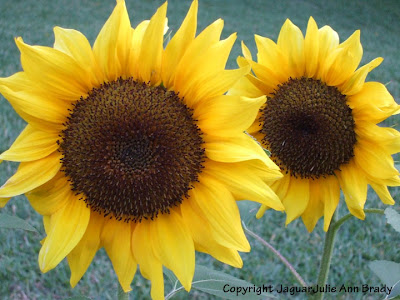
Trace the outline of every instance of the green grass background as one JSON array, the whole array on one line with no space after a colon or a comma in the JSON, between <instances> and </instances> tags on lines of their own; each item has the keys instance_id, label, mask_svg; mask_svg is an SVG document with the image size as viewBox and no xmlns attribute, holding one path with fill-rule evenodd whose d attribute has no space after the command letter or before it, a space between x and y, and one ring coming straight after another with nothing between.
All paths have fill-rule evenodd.
<instances>
[{"instance_id":1,"label":"green grass background","mask_svg":"<svg viewBox=\"0 0 400 300\"><path fill-rule=\"evenodd\" d=\"M320 27L327 24L335 29L344 41L355 29L361 29L361 39L364 49L363 65L379 55L385 58L383 64L369 75L368 79L388 83L388 89L399 102L400 95L400 1L282 1L242 0L230 1L200 0L198 20L199 31L218 18L225 19L224 38L233 32L238 32L238 38L228 63L229 68L235 68L235 59L240 53L240 40L244 40L255 56L254 33L276 39L284 20L288 17L304 31L309 17L313 16ZM48 274L41 274L37 261L40 246L39 241L45 236L40 216L31 209L25 197L15 197L1 212L24 218L38 230L38 234L16 230L0 229L0 299L63 299L84 294L94 299L116 299L117 280L104 250L99 251L84 277L75 289L69 287L69 271L66 260ZM5 77L21 70L18 50L13 40L17 36L22 36L27 43L51 46L54 41L52 27L57 26L77 29L84 33L92 43L115 5L114 0L39 0L35 1L17 0L12 1L0 0L0 76ZM337 240L328 283L332 286L357 286L361 284L380 285L379 279L367 268L369 260L384 259L400 262L399 235L387 224L383 216L369 215L364 222L353 219L340 229ZM290 260L308 283L315 283L322 250L324 237L321 220L310 235L298 219L285 228L283 214L269 210L261 220L251 220L248 227L268 241ZM197 262L259 285L298 285L289 271L266 249L249 237L252 248L251 253L243 253L244 268L235 269L220 263L206 255L197 254ZM19 134L25 125L5 99L0 96L0 152L6 150ZM136 26L141 20L150 18L162 1L126 0L132 24ZM173 33L178 29L190 5L190 1L171 0L168 9L169 26ZM149 299L149 282L143 279L138 272L133 281L132 299ZM364 295L360 294L327 295L325 299L382 299L384 295ZM5 162L0 167L0 185L12 175L18 165ZM210 299L208 295L193 291L188 295L184 291L175 298ZM384 207L374 193L370 191L366 207ZM399 211L399 189L391 189L397 202L394 208ZM399 118L392 117L385 125L398 127ZM346 214L346 207L341 201L340 214ZM166 280L166 294L171 288L170 283ZM297 296L300 300L305 296Z\"/></svg>"}]
</instances>

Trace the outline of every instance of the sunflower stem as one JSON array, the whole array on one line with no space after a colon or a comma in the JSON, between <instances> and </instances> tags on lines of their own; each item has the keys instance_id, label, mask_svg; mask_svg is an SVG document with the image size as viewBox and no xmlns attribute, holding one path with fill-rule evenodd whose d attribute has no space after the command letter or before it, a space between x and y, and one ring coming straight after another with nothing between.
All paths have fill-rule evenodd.
<instances>
[{"instance_id":1,"label":"sunflower stem","mask_svg":"<svg viewBox=\"0 0 400 300\"><path fill-rule=\"evenodd\" d=\"M276 249L270 244L259 236L247 228L243 222L243 227L245 231L245 232L257 240L262 244L265 246L274 253L291 272L297 280L303 287L307 287L307 283L305 281L290 262Z\"/></svg>"},{"instance_id":2,"label":"sunflower stem","mask_svg":"<svg viewBox=\"0 0 400 300\"><path fill-rule=\"evenodd\" d=\"M344 216L338 220L337 217L337 213L335 212L332 218L332 220L328 230L326 234L323 253L319 273L317 284L317 287L323 288L322 291L323 291L328 277L331 260L335 239L336 234L338 230L343 224L354 216L350 213ZM385 210L379 209L364 209L365 213L375 214L379 214L383 215ZM320 292L321 293L317 293L315 299L318 300L322 300L324 297L324 292Z\"/></svg>"},{"instance_id":3,"label":"sunflower stem","mask_svg":"<svg viewBox=\"0 0 400 300\"><path fill-rule=\"evenodd\" d=\"M317 289L322 288L322 292L317 292L315 299L318 300L322 300L324 297L324 288L328 277L333 249L336 235L337 231L340 226L336 226L338 222L337 221L337 213L335 212L332 218L331 223L326 234L322 258L317 282ZM346 220L342 221L345 222Z\"/></svg>"},{"instance_id":4,"label":"sunflower stem","mask_svg":"<svg viewBox=\"0 0 400 300\"><path fill-rule=\"evenodd\" d=\"M122 289L121 285L118 285L118 300L129 300L129 292L124 292L123 287Z\"/></svg>"},{"instance_id":5,"label":"sunflower stem","mask_svg":"<svg viewBox=\"0 0 400 300\"><path fill-rule=\"evenodd\" d=\"M341 225L353 217L355 216L350 213L341 218L337 221L336 221L334 225L336 231L337 230L341 227ZM384 215L384 210L382 209L373 208L371 209L364 209L365 214L366 213L375 214L379 214Z\"/></svg>"}]
</instances>

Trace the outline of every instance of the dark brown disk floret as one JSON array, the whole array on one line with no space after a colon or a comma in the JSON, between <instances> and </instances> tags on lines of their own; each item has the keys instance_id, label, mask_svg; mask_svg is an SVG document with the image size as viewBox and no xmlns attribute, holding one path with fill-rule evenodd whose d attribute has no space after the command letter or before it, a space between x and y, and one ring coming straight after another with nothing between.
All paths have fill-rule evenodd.
<instances>
[{"instance_id":1,"label":"dark brown disk floret","mask_svg":"<svg viewBox=\"0 0 400 300\"><path fill-rule=\"evenodd\" d=\"M354 146L356 142L356 137L354 129L355 125L352 115L352 111L346 103L346 96L340 93L336 87L328 86L319 80L304 78L290 79L278 87L273 95L268 97L260 119L262 126L260 132L265 135L263 142L271 153L271 158L280 166L283 171L290 172L294 177L309 178L318 178L322 176L333 175L335 170L339 170L341 165L347 163L354 155Z\"/></svg>"},{"instance_id":2,"label":"dark brown disk floret","mask_svg":"<svg viewBox=\"0 0 400 300\"><path fill-rule=\"evenodd\" d=\"M90 209L120 220L141 221L143 217L153 219L160 213L168 213L171 207L179 205L188 194L201 171L205 156L201 132L194 119L192 112L174 92L168 91L161 86L153 87L130 78L112 81L92 90L87 97L77 101L66 123L61 135L60 150L63 154L62 167L72 186L72 190L81 195Z\"/></svg>"}]
</instances>

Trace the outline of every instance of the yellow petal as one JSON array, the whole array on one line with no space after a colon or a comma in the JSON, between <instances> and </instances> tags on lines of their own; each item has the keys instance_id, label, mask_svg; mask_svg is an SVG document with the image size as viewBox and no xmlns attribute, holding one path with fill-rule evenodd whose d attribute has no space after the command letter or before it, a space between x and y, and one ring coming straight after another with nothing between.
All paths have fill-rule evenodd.
<instances>
[{"instance_id":1,"label":"yellow petal","mask_svg":"<svg viewBox=\"0 0 400 300\"><path fill-rule=\"evenodd\" d=\"M303 35L300 29L296 26L288 19L287 19L281 29L278 39L277 44L278 46L288 59L288 64L290 71L290 77L299 77L304 75L305 71L304 41Z\"/></svg>"},{"instance_id":2,"label":"yellow petal","mask_svg":"<svg viewBox=\"0 0 400 300\"><path fill-rule=\"evenodd\" d=\"M319 42L319 48L318 55L319 67L316 74L314 78L321 79L324 72L327 67L327 63L326 60L330 53L335 49L336 49L339 44L339 37L336 31L334 31L330 26L325 26L320 28L318 32Z\"/></svg>"},{"instance_id":3,"label":"yellow petal","mask_svg":"<svg viewBox=\"0 0 400 300\"><path fill-rule=\"evenodd\" d=\"M96 253L100 247L100 234L105 218L102 216L94 212L91 212L89 223L85 232L83 236L79 242L67 256L68 263L71 271L70 285L74 288L86 271L94 257Z\"/></svg>"},{"instance_id":4,"label":"yellow petal","mask_svg":"<svg viewBox=\"0 0 400 300\"><path fill-rule=\"evenodd\" d=\"M319 51L320 45L319 47L318 27L314 19L310 16L308 23L304 44L305 60L306 61L305 66L305 73L306 77L311 78L315 75L318 69L319 65Z\"/></svg>"},{"instance_id":5,"label":"yellow petal","mask_svg":"<svg viewBox=\"0 0 400 300\"><path fill-rule=\"evenodd\" d=\"M46 234L48 234L50 232L51 216L45 215L43 217L43 226ZM46 238L46 237L40 242L41 244L42 246L44 242L44 241Z\"/></svg>"},{"instance_id":6,"label":"yellow petal","mask_svg":"<svg viewBox=\"0 0 400 300\"><path fill-rule=\"evenodd\" d=\"M28 162L22 162L19 167L17 171L0 189L0 196L1 198L17 196L18 195L23 194L45 183L50 180L56 175L59 170L61 166L60 159L62 154L55 152L42 159L36 161Z\"/></svg>"},{"instance_id":7,"label":"yellow petal","mask_svg":"<svg viewBox=\"0 0 400 300\"><path fill-rule=\"evenodd\" d=\"M381 83L377 82L366 82L360 92L356 94L347 97L347 103L352 110L353 115L356 121L361 120L368 120L372 122L378 123L384 120L390 116L399 112L400 106L396 104L391 94L387 90L385 86Z\"/></svg>"},{"instance_id":8,"label":"yellow petal","mask_svg":"<svg viewBox=\"0 0 400 300\"><path fill-rule=\"evenodd\" d=\"M365 139L370 143L378 145L384 149L384 150L390 154L394 154L400 152L400 132L393 128L387 127L381 127L370 122L366 121L358 121L355 130L357 135L360 136L360 139Z\"/></svg>"},{"instance_id":9,"label":"yellow petal","mask_svg":"<svg viewBox=\"0 0 400 300\"><path fill-rule=\"evenodd\" d=\"M93 52L96 60L105 77L105 81L110 81L115 80L122 75L127 75L127 63L131 44L132 30L129 18L124 1L117 1L117 4L109 18L104 25L96 39L96 40L93 46Z\"/></svg>"},{"instance_id":10,"label":"yellow petal","mask_svg":"<svg viewBox=\"0 0 400 300\"><path fill-rule=\"evenodd\" d=\"M200 183L196 184L195 188L190 191L190 198L185 200L190 202L191 208L198 211L200 210L207 219L209 224L213 228L212 233L219 244L224 245L225 247L237 249L240 251L248 252L250 250L250 246L244 234L241 224L239 211L235 201L231 193L219 182L207 175L202 173L199 179Z\"/></svg>"},{"instance_id":11,"label":"yellow petal","mask_svg":"<svg viewBox=\"0 0 400 300\"><path fill-rule=\"evenodd\" d=\"M358 218L363 220L365 218L365 214L363 210L367 195L367 180L364 173L359 168L353 159L347 164L345 164L340 167L341 171L336 171L335 173L339 181L340 186L343 192L347 206L350 212L351 213Z\"/></svg>"},{"instance_id":12,"label":"yellow petal","mask_svg":"<svg viewBox=\"0 0 400 300\"><path fill-rule=\"evenodd\" d=\"M30 92L29 89L16 91L11 88L13 88L12 84L13 78L20 77L20 73L18 73L6 79L9 81L7 82L0 78L0 92L10 103L18 113L22 112L29 115L42 120L58 124L64 123L68 114L69 114L68 110L71 106L70 102L58 100L50 98L46 95L40 95Z\"/></svg>"},{"instance_id":13,"label":"yellow petal","mask_svg":"<svg viewBox=\"0 0 400 300\"><path fill-rule=\"evenodd\" d=\"M389 190L388 190L387 186L379 184L371 183L371 182L369 183L374 190L377 194L383 203L390 205L394 205L395 203L395 202L390 194Z\"/></svg>"},{"instance_id":14,"label":"yellow petal","mask_svg":"<svg viewBox=\"0 0 400 300\"><path fill-rule=\"evenodd\" d=\"M0 157L1 160L16 161L31 161L40 159L45 157L57 150L59 146L56 143L59 137L56 133L49 133L40 131L35 129L30 125L28 124L15 141L10 148L1 154Z\"/></svg>"},{"instance_id":15,"label":"yellow petal","mask_svg":"<svg viewBox=\"0 0 400 300\"><path fill-rule=\"evenodd\" d=\"M291 176L287 174L284 174L282 178L273 182L269 184L272 190L274 191L281 201L285 198L287 193L289 189L289 185ZM261 218L264 214L267 209L270 209L270 207L266 205L262 205L258 211L256 215L256 218Z\"/></svg>"},{"instance_id":16,"label":"yellow petal","mask_svg":"<svg viewBox=\"0 0 400 300\"><path fill-rule=\"evenodd\" d=\"M241 96L246 95L251 98L257 98L266 95L251 83L247 77L250 75L245 75L247 76L243 77L237 81L234 85L227 93L227 95L237 96Z\"/></svg>"},{"instance_id":17,"label":"yellow petal","mask_svg":"<svg viewBox=\"0 0 400 300\"><path fill-rule=\"evenodd\" d=\"M157 11L151 19L149 24L143 36L142 46L138 61L139 77L143 82L151 82L151 84L158 84L161 80L161 66L163 47L163 40L166 17L167 5L166 1Z\"/></svg>"},{"instance_id":18,"label":"yellow petal","mask_svg":"<svg viewBox=\"0 0 400 300\"><path fill-rule=\"evenodd\" d=\"M3 208L8 202L11 198L12 197L7 197L9 198L0 198L0 208Z\"/></svg>"},{"instance_id":19,"label":"yellow petal","mask_svg":"<svg viewBox=\"0 0 400 300\"><path fill-rule=\"evenodd\" d=\"M180 207L181 209L183 219L190 231L194 241L196 251L200 251L209 254L218 260L235 267L242 267L243 263L238 253L235 249L231 249L223 246L218 243L217 242L210 233L212 230L203 214L200 212L193 210L190 205L189 201L183 201Z\"/></svg>"},{"instance_id":20,"label":"yellow petal","mask_svg":"<svg viewBox=\"0 0 400 300\"><path fill-rule=\"evenodd\" d=\"M362 88L365 82L365 80L369 72L370 72L375 68L381 64L383 60L383 58L376 58L369 63L358 69L347 81L342 84L339 88L340 89L342 94L347 95L353 95L359 92Z\"/></svg>"},{"instance_id":21,"label":"yellow petal","mask_svg":"<svg viewBox=\"0 0 400 300\"><path fill-rule=\"evenodd\" d=\"M246 59L247 60L252 60L252 56L250 51L246 45L245 44L243 40L241 43L242 52L244 56Z\"/></svg>"},{"instance_id":22,"label":"yellow petal","mask_svg":"<svg viewBox=\"0 0 400 300\"><path fill-rule=\"evenodd\" d=\"M93 85L98 86L104 81L103 76L99 67L96 61L90 44L86 37L80 32L76 30L70 29L65 29L57 26L52 30L54 30L55 38L54 48L61 51L65 53L76 60L82 68L84 68L87 73L90 74L90 80Z\"/></svg>"},{"instance_id":23,"label":"yellow petal","mask_svg":"<svg viewBox=\"0 0 400 300\"><path fill-rule=\"evenodd\" d=\"M37 117L35 117L26 113L22 110L18 109L15 106L14 109L18 115L34 128L38 130L51 133L55 133L59 134L65 127L60 123L55 123L47 121L44 120Z\"/></svg>"},{"instance_id":24,"label":"yellow petal","mask_svg":"<svg viewBox=\"0 0 400 300\"><path fill-rule=\"evenodd\" d=\"M290 76L288 73L284 75L283 75L281 79L279 79L279 74L277 74L276 69L277 68L271 67L273 68L269 68L263 65L250 61L250 64L255 75L264 85L268 87L268 90L276 90L279 84L286 81Z\"/></svg>"},{"instance_id":25,"label":"yellow petal","mask_svg":"<svg viewBox=\"0 0 400 300\"><path fill-rule=\"evenodd\" d=\"M261 205L261 207L259 209L256 214L256 218L259 219L264 215L265 211L269 209L269 207L265 205Z\"/></svg>"},{"instance_id":26,"label":"yellow petal","mask_svg":"<svg viewBox=\"0 0 400 300\"><path fill-rule=\"evenodd\" d=\"M101 242L105 249L111 261L118 278L120 284L124 291L127 292L131 291L130 285L136 272L137 264L135 259L131 250L132 235L133 229L131 225L123 220L119 221L114 218L105 221L101 234Z\"/></svg>"},{"instance_id":27,"label":"yellow petal","mask_svg":"<svg viewBox=\"0 0 400 300\"><path fill-rule=\"evenodd\" d=\"M352 75L357 68L360 62L362 57L363 51L360 41L360 32L361 31L357 30L344 42L338 46L337 50L339 50L337 53L336 51L332 60L332 64L325 71L324 78L324 82L328 85L337 86L348 80ZM330 61L329 55L326 61Z\"/></svg>"},{"instance_id":28,"label":"yellow petal","mask_svg":"<svg viewBox=\"0 0 400 300\"><path fill-rule=\"evenodd\" d=\"M225 70L225 66L231 49L236 38L236 34L233 34L226 39L214 44L194 59L192 58L192 64L184 66L184 70L180 65L181 70L177 70L177 77L182 76L179 80L175 80L175 90L185 101L189 107L194 107L196 103L207 98L218 96L224 93L243 76L250 71L250 66L235 70Z\"/></svg>"},{"instance_id":29,"label":"yellow petal","mask_svg":"<svg viewBox=\"0 0 400 300\"><path fill-rule=\"evenodd\" d=\"M323 198L324 204L324 231L328 230L331 220L340 200L340 188L338 180L335 176L329 176L326 178L319 178L320 186L320 191Z\"/></svg>"},{"instance_id":30,"label":"yellow petal","mask_svg":"<svg viewBox=\"0 0 400 300\"><path fill-rule=\"evenodd\" d=\"M282 178L282 179L276 181L271 184L271 187L275 192L281 200L285 198L289 190L291 178L290 174L284 174Z\"/></svg>"},{"instance_id":31,"label":"yellow petal","mask_svg":"<svg viewBox=\"0 0 400 300\"><path fill-rule=\"evenodd\" d=\"M21 63L24 70L28 77L35 81L36 86L43 90L52 97L65 100L78 100L81 96L85 96L91 88L91 84L86 72L73 58L63 52L49 47L39 46L32 46L25 44L21 38L17 38L16 43L21 53Z\"/></svg>"},{"instance_id":32,"label":"yellow petal","mask_svg":"<svg viewBox=\"0 0 400 300\"><path fill-rule=\"evenodd\" d=\"M164 300L164 284L162 267L161 263L156 256L153 249L153 242L150 229L150 225L151 221L142 221L141 223L137 223L134 229L132 237L132 252L136 261L137 261L140 266L140 269L142 276L150 280L151 280L151 295L152 299L157 300Z\"/></svg>"},{"instance_id":33,"label":"yellow petal","mask_svg":"<svg viewBox=\"0 0 400 300\"><path fill-rule=\"evenodd\" d=\"M283 210L284 208L279 198L271 188L249 167L242 163L229 163L231 164L212 162L206 164L203 172L215 178L227 186L237 200L244 200L246 199L264 204L276 210ZM270 180L277 180L272 175Z\"/></svg>"},{"instance_id":34,"label":"yellow petal","mask_svg":"<svg viewBox=\"0 0 400 300\"><path fill-rule=\"evenodd\" d=\"M244 133L233 138L215 137L208 135L203 137L205 142L204 146L207 157L215 161L228 163L252 160L259 160L263 162L270 173L278 178L282 176L279 168L266 154L257 142L250 136Z\"/></svg>"},{"instance_id":35,"label":"yellow petal","mask_svg":"<svg viewBox=\"0 0 400 300\"><path fill-rule=\"evenodd\" d=\"M211 76L200 79L194 83L184 96L182 92L182 96L189 107L193 107L197 104L202 105L205 101L209 100L213 101L213 98L220 96L224 94L239 80L250 71L250 66L249 66L238 69L230 70L223 70L217 73L209 75Z\"/></svg>"},{"instance_id":36,"label":"yellow petal","mask_svg":"<svg viewBox=\"0 0 400 300\"><path fill-rule=\"evenodd\" d=\"M140 71L138 67L139 61L139 56L141 52L142 47L143 37L150 22L149 20L144 20L146 21L143 21L139 24L137 26L132 33L132 36L130 49L127 69L128 67L128 74L136 80L139 76Z\"/></svg>"},{"instance_id":37,"label":"yellow petal","mask_svg":"<svg viewBox=\"0 0 400 300\"><path fill-rule=\"evenodd\" d=\"M246 131L247 132L252 136L261 144L262 144L262 140L265 135L260 132L260 131L262 128L262 124L260 121L260 120L262 116L262 112L261 112L265 106L263 105L260 109L254 122L253 123ZM260 139L258 138L261 134L261 138Z\"/></svg>"},{"instance_id":38,"label":"yellow petal","mask_svg":"<svg viewBox=\"0 0 400 300\"><path fill-rule=\"evenodd\" d=\"M223 95L202 103L194 110L194 117L198 122L198 126L204 131L214 135L229 136L239 134L248 129L255 119L258 114L260 108L265 102L265 95L256 99L244 97Z\"/></svg>"},{"instance_id":39,"label":"yellow petal","mask_svg":"<svg viewBox=\"0 0 400 300\"><path fill-rule=\"evenodd\" d=\"M199 60L202 56L204 61L206 60L205 53L210 47L218 42L224 25L223 21L220 19L210 25L199 34L190 45L181 59L179 63L176 68L176 72L173 87L175 91L183 91L183 89L189 85L193 78L193 72L201 70L198 69L199 65ZM214 67L212 70L216 70Z\"/></svg>"},{"instance_id":40,"label":"yellow petal","mask_svg":"<svg viewBox=\"0 0 400 300\"><path fill-rule=\"evenodd\" d=\"M310 192L309 201L307 207L301 216L304 223L308 231L312 232L315 226L320 218L324 213L324 206L323 199L324 195L321 192L321 185L322 183L318 180L311 180L309 183Z\"/></svg>"},{"instance_id":41,"label":"yellow petal","mask_svg":"<svg viewBox=\"0 0 400 300\"><path fill-rule=\"evenodd\" d=\"M253 85L265 95L269 95L273 93L276 89L277 86L276 85L274 82L264 81L256 77L251 74L248 74L246 77L252 84Z\"/></svg>"},{"instance_id":42,"label":"yellow petal","mask_svg":"<svg viewBox=\"0 0 400 300\"><path fill-rule=\"evenodd\" d=\"M162 80L164 86L168 87L173 85L174 76L176 71L176 67L183 56L188 47L194 39L196 33L197 23L198 0L193 1L189 10L181 26L177 32L168 44L165 50L163 55L162 68Z\"/></svg>"},{"instance_id":43,"label":"yellow petal","mask_svg":"<svg viewBox=\"0 0 400 300\"><path fill-rule=\"evenodd\" d=\"M52 269L58 265L71 251L78 243L81 239L85 232L90 218L90 210L84 201L80 200L72 193L70 193L69 201L65 207L59 210L51 216L50 225L46 238L39 253L39 265L42 272L46 272Z\"/></svg>"},{"instance_id":44,"label":"yellow petal","mask_svg":"<svg viewBox=\"0 0 400 300\"><path fill-rule=\"evenodd\" d=\"M287 225L295 219L302 215L308 205L310 197L310 188L309 184L310 180L308 179L300 179L292 177L291 176L289 186L287 192L285 196L282 200L283 205L284 205L287 216L285 225Z\"/></svg>"},{"instance_id":45,"label":"yellow petal","mask_svg":"<svg viewBox=\"0 0 400 300\"><path fill-rule=\"evenodd\" d=\"M385 179L394 177L400 174L394 166L394 162L392 156L384 151L379 145L360 140L354 147L354 159L358 167L362 169L366 173L369 178Z\"/></svg>"},{"instance_id":46,"label":"yellow petal","mask_svg":"<svg viewBox=\"0 0 400 300\"><path fill-rule=\"evenodd\" d=\"M58 172L58 174L52 179L44 184L33 190L26 193L26 196L30 202L32 206L39 214L44 215L52 215L57 211L65 206L69 200L69 197L72 192L70 184L65 176L64 172Z\"/></svg>"},{"instance_id":47,"label":"yellow petal","mask_svg":"<svg viewBox=\"0 0 400 300\"><path fill-rule=\"evenodd\" d=\"M258 64L264 67L269 73L272 78L280 82L284 82L292 75L288 60L281 48L274 42L270 39L255 34L255 40L257 47L258 52L257 55ZM253 63L252 65L254 68L259 67L261 73L261 68ZM279 67L277 68L277 64Z\"/></svg>"},{"instance_id":48,"label":"yellow petal","mask_svg":"<svg viewBox=\"0 0 400 300\"><path fill-rule=\"evenodd\" d=\"M195 266L195 251L192 237L188 228L178 213L171 209L169 214L158 215L156 221L150 222L150 232L152 239L152 243L154 251L163 265L172 270L186 290L190 292Z\"/></svg>"}]
</instances>

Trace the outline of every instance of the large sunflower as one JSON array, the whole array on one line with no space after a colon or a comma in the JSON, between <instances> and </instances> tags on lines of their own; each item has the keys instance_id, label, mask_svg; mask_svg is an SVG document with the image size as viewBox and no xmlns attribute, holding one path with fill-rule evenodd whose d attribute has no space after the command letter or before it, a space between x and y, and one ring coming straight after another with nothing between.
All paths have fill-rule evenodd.
<instances>
[{"instance_id":1,"label":"large sunflower","mask_svg":"<svg viewBox=\"0 0 400 300\"><path fill-rule=\"evenodd\" d=\"M355 216L361 219L365 219L364 206L366 201L368 184L373 188L384 203L389 204L394 203L387 186L400 186L399 173L394 167L394 163L391 155L400 151L400 134L396 129L380 127L376 124L399 112L399 107L382 83L365 81L367 74L382 62L383 58L377 58L357 70L362 57L362 47L360 41L360 30L340 44L338 35L331 27L325 26L319 29L314 19L310 17L305 38L297 26L287 20L280 31L277 44L270 39L255 35L258 62L253 61L250 51L242 44L244 57L238 57L238 64L242 67L250 64L254 74L249 74L236 84L229 94L239 94L251 97L267 96L267 101L260 111L258 117L249 130L271 154L271 158L278 164L285 175L282 179L272 184L272 188L282 200L287 216L286 224L301 216L308 230L312 231L320 217L324 215L324 231L328 228L342 191L349 211ZM261 217L269 205L263 205L256 216Z\"/></svg>"},{"instance_id":2,"label":"large sunflower","mask_svg":"<svg viewBox=\"0 0 400 300\"><path fill-rule=\"evenodd\" d=\"M251 98L223 95L228 89L251 69L247 66L234 70L225 70L225 65L236 35L220 40L224 22L218 19L195 38L198 3L194 1L182 25L164 49L163 44L167 4L160 7L150 21L141 22L134 30L131 26L124 1L120 0L91 48L85 37L78 31L56 27L54 48L27 45L18 37L16 43L20 51L23 71L0 80L0 91L28 124L9 150L0 155L0 159L21 162L17 172L0 188L0 203L3 207L9 198L25 193L34 209L43 215L44 226L47 234L39 254L40 269L46 273L67 257L71 272L71 285L75 286L85 272L98 250L104 246L124 290L128 292L138 264L143 276L152 282L151 297L159 299L164 297L163 265L174 272L186 290L190 289L195 263L195 250L207 253L228 264L241 268L242 262L237 251L249 251L250 247L243 232L235 199L251 199L279 210L284 209L278 197L264 182L281 178L281 172L252 138L244 132L254 121L265 97Z\"/></svg>"}]
</instances>

